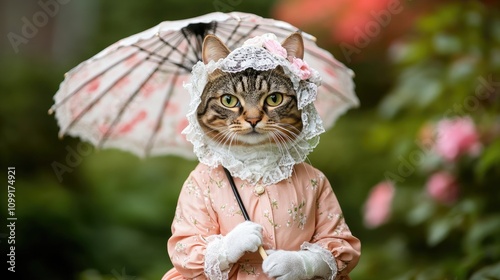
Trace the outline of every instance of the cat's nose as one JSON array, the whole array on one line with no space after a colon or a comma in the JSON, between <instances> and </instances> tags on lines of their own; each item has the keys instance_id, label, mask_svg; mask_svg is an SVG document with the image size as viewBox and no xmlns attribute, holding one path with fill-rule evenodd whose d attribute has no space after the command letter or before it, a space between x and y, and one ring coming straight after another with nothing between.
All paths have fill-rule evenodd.
<instances>
[{"instance_id":1,"label":"cat's nose","mask_svg":"<svg viewBox=\"0 0 500 280\"><path fill-rule=\"evenodd\" d=\"M261 122L261 118L255 117L253 118L246 118L245 120L250 123L252 127L255 127L260 120Z\"/></svg>"}]
</instances>

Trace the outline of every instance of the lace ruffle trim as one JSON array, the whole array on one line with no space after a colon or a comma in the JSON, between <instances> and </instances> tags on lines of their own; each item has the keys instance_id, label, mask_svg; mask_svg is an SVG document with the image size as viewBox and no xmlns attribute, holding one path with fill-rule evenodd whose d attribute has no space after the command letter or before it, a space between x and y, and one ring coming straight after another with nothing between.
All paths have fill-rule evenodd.
<instances>
[{"instance_id":1,"label":"lace ruffle trim","mask_svg":"<svg viewBox=\"0 0 500 280\"><path fill-rule=\"evenodd\" d=\"M221 235L214 235L207 238L208 243L206 248L204 270L207 277L211 280L227 280L230 268L230 264L228 263L226 253L223 244L223 240Z\"/></svg>"},{"instance_id":2,"label":"lace ruffle trim","mask_svg":"<svg viewBox=\"0 0 500 280\"><path fill-rule=\"evenodd\" d=\"M321 259L327 263L331 270L331 273L327 279L330 280L334 280L337 274L337 265L334 257L331 252L317 244L310 243L306 242L304 242L301 246L301 250L307 250L312 252L317 253L320 255Z\"/></svg>"}]
</instances>

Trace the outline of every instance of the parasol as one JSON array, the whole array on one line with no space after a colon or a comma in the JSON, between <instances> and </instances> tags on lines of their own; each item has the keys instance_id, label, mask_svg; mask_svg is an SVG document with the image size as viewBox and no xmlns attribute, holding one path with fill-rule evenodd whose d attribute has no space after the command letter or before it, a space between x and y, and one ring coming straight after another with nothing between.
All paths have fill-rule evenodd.
<instances>
[{"instance_id":1,"label":"parasol","mask_svg":"<svg viewBox=\"0 0 500 280\"><path fill-rule=\"evenodd\" d=\"M189 93L183 87L183 83L188 80L192 66L201 60L201 48L204 37L209 34L215 34L231 49L238 47L248 38L266 33L274 33L281 41L299 29L285 22L240 12L224 13L217 12L185 20L166 21L147 30L118 41L66 73L65 78L54 97L55 103L48 112L54 112L60 128L60 136L69 135L82 138L100 148L114 147L129 151L141 157L153 155L175 154L194 159L192 146L180 132L187 126L186 115L190 100ZM348 109L358 105L358 100L354 92L353 73L329 53L316 45L314 37L302 31L305 47L305 55L304 60L321 74L322 82L315 105L326 129L332 126L337 117Z\"/></svg>"}]
</instances>

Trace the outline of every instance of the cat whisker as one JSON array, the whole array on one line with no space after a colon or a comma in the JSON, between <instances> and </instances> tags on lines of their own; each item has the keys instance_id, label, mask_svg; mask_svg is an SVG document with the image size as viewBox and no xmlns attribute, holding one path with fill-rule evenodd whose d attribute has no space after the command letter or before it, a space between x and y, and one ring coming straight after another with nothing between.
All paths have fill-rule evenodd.
<instances>
[{"instance_id":1,"label":"cat whisker","mask_svg":"<svg viewBox=\"0 0 500 280\"><path fill-rule=\"evenodd\" d=\"M233 140L236 139L237 134L234 131L230 131L229 144L230 145L227 145L228 152L230 153L231 151L231 147L233 143Z\"/></svg>"},{"instance_id":2,"label":"cat whisker","mask_svg":"<svg viewBox=\"0 0 500 280\"><path fill-rule=\"evenodd\" d=\"M217 145L217 147L224 146L225 146L227 142L231 139L231 133L232 133L229 129L225 129L225 130L219 132L215 138L214 139Z\"/></svg>"},{"instance_id":3,"label":"cat whisker","mask_svg":"<svg viewBox=\"0 0 500 280\"><path fill-rule=\"evenodd\" d=\"M279 130L277 130L273 132L276 136L276 139L278 139L276 142L278 146L280 146L282 150L282 154L285 154L285 152L290 150L291 148L295 149L295 152L298 152L292 143L291 142L295 141L291 137L284 133Z\"/></svg>"},{"instance_id":4,"label":"cat whisker","mask_svg":"<svg viewBox=\"0 0 500 280\"><path fill-rule=\"evenodd\" d=\"M300 131L296 128L294 126L288 125L291 127L295 130L297 131L297 133L283 126L286 124L271 124L270 127L277 128L275 129L281 133L285 132L286 132L290 134L291 136L288 136L287 134L287 139L290 140L294 140L294 138L297 138L300 133ZM292 135L294 137L291 137ZM287 133L283 133L285 134Z\"/></svg>"},{"instance_id":5,"label":"cat whisker","mask_svg":"<svg viewBox=\"0 0 500 280\"><path fill-rule=\"evenodd\" d=\"M266 134L268 138L269 143L271 143L271 144L276 142L276 140L274 139L272 131L271 132ZM281 155L281 151L279 146L277 145L275 145L276 147L280 153ZM274 147L274 145L272 146L270 147Z\"/></svg>"},{"instance_id":6,"label":"cat whisker","mask_svg":"<svg viewBox=\"0 0 500 280\"><path fill-rule=\"evenodd\" d=\"M229 129L227 128L226 128L222 131L221 131L214 129L208 130L204 133L206 134L210 134L214 132L216 132L215 136L212 137L212 140L217 143L219 143L227 134Z\"/></svg>"},{"instance_id":7,"label":"cat whisker","mask_svg":"<svg viewBox=\"0 0 500 280\"><path fill-rule=\"evenodd\" d=\"M285 154L285 148L284 148L282 143L281 143L283 139L280 138L282 138L279 134L279 133L275 131L271 131L271 133L269 134L273 139L276 144L276 148L277 147L280 154L283 155Z\"/></svg>"},{"instance_id":8,"label":"cat whisker","mask_svg":"<svg viewBox=\"0 0 500 280\"><path fill-rule=\"evenodd\" d=\"M276 124L277 127L283 127L284 130L286 126L291 128L293 130L286 129L288 130L286 131L292 132L292 130L295 131L294 134L295 135L296 135L300 134L301 130L300 130L296 127L290 124L284 123L279 123L281 124Z\"/></svg>"},{"instance_id":9,"label":"cat whisker","mask_svg":"<svg viewBox=\"0 0 500 280\"><path fill-rule=\"evenodd\" d=\"M279 137L282 141L280 141L289 151L290 147L294 149L297 154L298 155L302 154L301 153L293 142L296 142L297 134L283 127L277 126L275 127L281 128L274 131ZM285 131L294 136L295 137L292 137L286 133L282 132Z\"/></svg>"},{"instance_id":10,"label":"cat whisker","mask_svg":"<svg viewBox=\"0 0 500 280\"><path fill-rule=\"evenodd\" d=\"M226 132L225 130L223 131L217 131L217 134L212 138L215 142L219 142L220 140L224 138ZM217 130L214 130L216 129L212 130L209 133Z\"/></svg>"},{"instance_id":11,"label":"cat whisker","mask_svg":"<svg viewBox=\"0 0 500 280\"><path fill-rule=\"evenodd\" d=\"M228 148L227 149L229 152L231 149L231 147L236 136L236 133L232 131L229 131L226 135L226 141L224 142L224 146Z\"/></svg>"}]
</instances>

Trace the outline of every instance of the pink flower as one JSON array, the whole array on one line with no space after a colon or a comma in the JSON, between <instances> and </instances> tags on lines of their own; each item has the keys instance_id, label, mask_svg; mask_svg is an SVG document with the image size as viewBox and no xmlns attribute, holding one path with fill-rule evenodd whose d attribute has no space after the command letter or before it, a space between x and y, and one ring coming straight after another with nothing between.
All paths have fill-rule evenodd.
<instances>
[{"instance_id":1,"label":"pink flower","mask_svg":"<svg viewBox=\"0 0 500 280\"><path fill-rule=\"evenodd\" d=\"M441 120L437 125L437 139L434 148L436 153L448 161L454 161L461 155L466 153L473 156L478 155L481 150L482 146L479 139L479 135L473 121L468 117L461 117L463 118L447 119Z\"/></svg>"},{"instance_id":2,"label":"pink flower","mask_svg":"<svg viewBox=\"0 0 500 280\"><path fill-rule=\"evenodd\" d=\"M282 46L278 41L272 40L266 40L265 42L264 40L263 46L271 53L285 58L287 57L287 53L286 49L282 47Z\"/></svg>"},{"instance_id":3,"label":"pink flower","mask_svg":"<svg viewBox=\"0 0 500 280\"><path fill-rule=\"evenodd\" d=\"M305 80L311 77L311 71L307 63L301 59L297 58L292 58L292 62L291 67L293 72L294 71L299 76L301 80Z\"/></svg>"},{"instance_id":4,"label":"pink flower","mask_svg":"<svg viewBox=\"0 0 500 280\"><path fill-rule=\"evenodd\" d=\"M387 222L390 216L391 212L391 206L392 202L395 192L395 188L392 182L386 181L380 183L373 187L366 202L364 206L364 222L366 227L371 228L375 228Z\"/></svg>"},{"instance_id":5,"label":"pink flower","mask_svg":"<svg viewBox=\"0 0 500 280\"><path fill-rule=\"evenodd\" d=\"M263 47L265 42L269 40L273 40L276 41L278 40L276 35L272 33L266 33L259 36L256 36L252 38L246 40L243 44L243 46Z\"/></svg>"},{"instance_id":6,"label":"pink flower","mask_svg":"<svg viewBox=\"0 0 500 280\"><path fill-rule=\"evenodd\" d=\"M458 196L459 189L456 180L452 175L447 172L442 171L434 174L430 177L426 185L426 190L428 195L437 201L447 204L452 204L457 200Z\"/></svg>"},{"instance_id":7,"label":"pink flower","mask_svg":"<svg viewBox=\"0 0 500 280\"><path fill-rule=\"evenodd\" d=\"M257 36L246 40L243 44L243 46L247 46L262 47L263 43L263 38L261 36Z\"/></svg>"}]
</instances>

